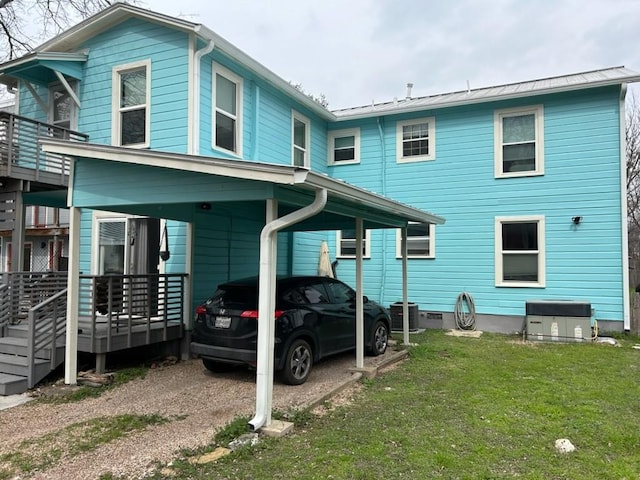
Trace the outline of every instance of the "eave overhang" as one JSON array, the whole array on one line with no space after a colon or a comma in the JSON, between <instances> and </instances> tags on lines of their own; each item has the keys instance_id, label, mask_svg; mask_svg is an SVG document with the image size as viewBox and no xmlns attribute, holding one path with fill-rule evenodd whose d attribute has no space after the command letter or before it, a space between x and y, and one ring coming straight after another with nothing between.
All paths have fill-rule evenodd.
<instances>
[{"instance_id":1,"label":"eave overhang","mask_svg":"<svg viewBox=\"0 0 640 480\"><path fill-rule=\"evenodd\" d=\"M40 142L44 151L79 158L88 158L140 165L157 168L165 168L188 172L221 176L229 178L266 182L276 185L286 186L302 194L320 189L327 190L330 202L334 207L344 205L344 212L348 212L349 216L359 216L375 218L375 223L381 226L396 227L405 225L409 222L443 224L445 219L426 211L407 205L336 179L295 166L270 164L265 163L144 150L104 145L88 144L44 137ZM339 214L340 207L334 213Z\"/></svg>"},{"instance_id":2,"label":"eave overhang","mask_svg":"<svg viewBox=\"0 0 640 480\"><path fill-rule=\"evenodd\" d=\"M0 74L3 78L2 82L6 83L10 80L17 79L40 85L46 85L59 79L57 71L65 76L78 80L82 79L82 71L83 65L87 60L88 56L88 52L48 52L36 51L19 58L0 65Z\"/></svg>"}]
</instances>

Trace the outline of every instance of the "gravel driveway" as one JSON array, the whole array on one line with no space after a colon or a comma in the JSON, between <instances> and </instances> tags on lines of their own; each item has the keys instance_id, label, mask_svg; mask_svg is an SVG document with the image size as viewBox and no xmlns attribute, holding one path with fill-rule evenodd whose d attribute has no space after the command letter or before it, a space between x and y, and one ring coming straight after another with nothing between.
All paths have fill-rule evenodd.
<instances>
[{"instance_id":1,"label":"gravel driveway","mask_svg":"<svg viewBox=\"0 0 640 480\"><path fill-rule=\"evenodd\" d=\"M255 373L243 370L220 374L213 374L207 371L199 360L187 360L173 365L149 370L146 378L135 380L107 392L98 398L86 399L80 402L57 405L35 402L0 411L0 455L15 449L16 444L27 439L34 439L49 433L54 433L69 425L98 417L126 414L157 414L173 419L167 423L148 428L102 446L95 450L66 459L43 472L21 478L56 479L96 479L105 472L128 478L140 477L152 469L156 461L167 463L178 455L179 449L195 448L209 444L215 432L235 417L241 415L253 415L255 407ZM317 402L361 376L348 371L355 365L354 354L346 354L326 360L314 366L310 379L302 386L289 386L275 382L273 408L284 411L294 407L303 407ZM403 353L389 349L385 355L373 358L365 358L365 366L381 366L394 361Z\"/></svg>"}]
</instances>

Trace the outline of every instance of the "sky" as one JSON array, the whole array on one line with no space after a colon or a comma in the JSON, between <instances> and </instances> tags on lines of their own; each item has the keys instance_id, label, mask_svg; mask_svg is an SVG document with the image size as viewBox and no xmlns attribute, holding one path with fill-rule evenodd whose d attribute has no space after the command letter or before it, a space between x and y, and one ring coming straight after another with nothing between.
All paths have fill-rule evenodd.
<instances>
[{"instance_id":1,"label":"sky","mask_svg":"<svg viewBox=\"0 0 640 480\"><path fill-rule=\"evenodd\" d=\"M316 96L324 94L331 110L388 101L406 96L408 82L413 83L412 96L424 96L563 75L623 65L640 73L640 0L294 0L139 0L139 6L205 25L284 79L303 86L305 91ZM630 88L633 96L640 96L640 84Z\"/></svg>"}]
</instances>

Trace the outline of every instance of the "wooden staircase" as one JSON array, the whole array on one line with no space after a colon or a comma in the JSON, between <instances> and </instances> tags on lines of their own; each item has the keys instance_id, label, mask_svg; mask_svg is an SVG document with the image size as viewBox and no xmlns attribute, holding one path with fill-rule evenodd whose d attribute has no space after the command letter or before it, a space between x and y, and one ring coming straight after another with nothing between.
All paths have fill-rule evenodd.
<instances>
[{"instance_id":1,"label":"wooden staircase","mask_svg":"<svg viewBox=\"0 0 640 480\"><path fill-rule=\"evenodd\" d=\"M33 358L33 362L29 361L28 327L23 325L7 326L7 335L0 339L0 395L10 395L22 393L26 391L48 375L54 369L64 361L64 335L58 339L55 349L47 348L43 349ZM33 380L29 381L30 369L33 368Z\"/></svg>"},{"instance_id":2,"label":"wooden staircase","mask_svg":"<svg viewBox=\"0 0 640 480\"><path fill-rule=\"evenodd\" d=\"M59 276L47 277L45 282L31 283L33 291L29 292L29 284L23 281L24 275L13 282L11 288L0 288L0 303L18 305L22 313L18 314L16 309L9 309L12 320L0 321L0 395L9 395L22 393L34 386L60 365L64 360L66 318L66 286L58 284ZM32 306L25 308L25 299L29 295L32 299ZM40 302L33 305L36 300ZM32 294L37 290L37 295Z\"/></svg>"}]
</instances>

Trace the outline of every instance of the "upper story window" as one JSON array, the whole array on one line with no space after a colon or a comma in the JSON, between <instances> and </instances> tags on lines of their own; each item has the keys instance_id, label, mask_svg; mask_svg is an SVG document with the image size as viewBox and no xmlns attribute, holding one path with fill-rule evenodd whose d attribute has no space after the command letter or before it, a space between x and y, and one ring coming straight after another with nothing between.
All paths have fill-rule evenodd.
<instances>
[{"instance_id":1,"label":"upper story window","mask_svg":"<svg viewBox=\"0 0 640 480\"><path fill-rule=\"evenodd\" d=\"M150 60L119 66L113 68L113 88L112 141L114 145L144 147L149 147L150 119L150 68L151 64Z\"/></svg>"},{"instance_id":2,"label":"upper story window","mask_svg":"<svg viewBox=\"0 0 640 480\"><path fill-rule=\"evenodd\" d=\"M529 107L500 110L494 113L495 174L496 177L509 177L539 175L544 174L543 109L542 105Z\"/></svg>"},{"instance_id":3,"label":"upper story window","mask_svg":"<svg viewBox=\"0 0 640 480\"><path fill-rule=\"evenodd\" d=\"M341 230L337 232L336 240L337 248L337 257L342 258L356 258L356 254L357 250L356 245L356 229L350 229L348 230ZM362 252L363 258L370 258L370 230L365 230L362 243Z\"/></svg>"},{"instance_id":4,"label":"upper story window","mask_svg":"<svg viewBox=\"0 0 640 480\"><path fill-rule=\"evenodd\" d=\"M545 287L545 228L543 216L524 216L522 217L497 217L495 221L495 258L496 286L533 287Z\"/></svg>"},{"instance_id":5,"label":"upper story window","mask_svg":"<svg viewBox=\"0 0 640 480\"><path fill-rule=\"evenodd\" d=\"M400 163L435 160L435 117L430 117L399 122L397 124L396 142L397 162Z\"/></svg>"},{"instance_id":6,"label":"upper story window","mask_svg":"<svg viewBox=\"0 0 640 480\"><path fill-rule=\"evenodd\" d=\"M360 162L360 128L349 129L330 131L328 134L328 165L340 165L358 163Z\"/></svg>"},{"instance_id":7,"label":"upper story window","mask_svg":"<svg viewBox=\"0 0 640 480\"><path fill-rule=\"evenodd\" d=\"M60 84L55 84L49 88L49 123L65 129L77 129L77 112L75 103L64 86ZM76 89L74 81L72 88Z\"/></svg>"},{"instance_id":8,"label":"upper story window","mask_svg":"<svg viewBox=\"0 0 640 480\"><path fill-rule=\"evenodd\" d=\"M426 223L410 222L407 227L407 258L435 258L435 225ZM399 228L396 235L396 258L402 258L401 230Z\"/></svg>"},{"instance_id":9,"label":"upper story window","mask_svg":"<svg viewBox=\"0 0 640 480\"><path fill-rule=\"evenodd\" d=\"M242 79L227 69L215 63L213 65L214 76L213 74L214 110L213 120L214 126L214 148L219 148L238 155L242 155Z\"/></svg>"},{"instance_id":10,"label":"upper story window","mask_svg":"<svg viewBox=\"0 0 640 480\"><path fill-rule=\"evenodd\" d=\"M295 111L292 111L292 164L295 166L310 168L310 123L309 119Z\"/></svg>"}]
</instances>

